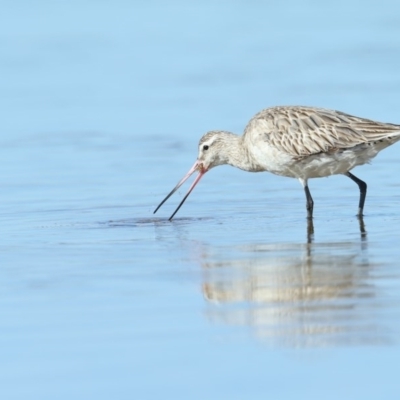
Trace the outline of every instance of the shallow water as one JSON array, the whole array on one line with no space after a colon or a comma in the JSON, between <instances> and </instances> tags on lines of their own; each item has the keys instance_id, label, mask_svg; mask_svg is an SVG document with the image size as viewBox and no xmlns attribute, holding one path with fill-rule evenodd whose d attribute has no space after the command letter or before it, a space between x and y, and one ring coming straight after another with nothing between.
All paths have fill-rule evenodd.
<instances>
[{"instance_id":1,"label":"shallow water","mask_svg":"<svg viewBox=\"0 0 400 400\"><path fill-rule=\"evenodd\" d=\"M250 174L225 166L209 172L171 222L167 220L187 189L182 187L154 216L153 210L194 162L199 138L208 129L224 129L241 132L248 119L262 108L278 104L301 104L328 107L379 120L399 122L400 77L399 4L386 0L378 6L359 1L324 4L310 1L269 4L254 2L149 3L65 2L5 3L0 17L2 117L0 135L2 201L0 211L2 235L0 281L0 384L3 399L137 398L280 399L305 398L396 399L400 391L397 368L400 353L399 184L397 174L399 145L384 150L371 165L357 168L354 173L369 184L364 221L357 220L358 188L349 178L339 176L309 182L315 203L314 226L307 225L304 194L297 181L266 174Z\"/></svg>"}]
</instances>

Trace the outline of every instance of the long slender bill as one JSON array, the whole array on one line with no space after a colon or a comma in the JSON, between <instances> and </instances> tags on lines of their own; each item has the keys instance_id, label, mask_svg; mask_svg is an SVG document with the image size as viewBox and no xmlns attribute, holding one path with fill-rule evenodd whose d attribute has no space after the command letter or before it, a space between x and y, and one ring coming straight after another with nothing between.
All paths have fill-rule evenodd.
<instances>
[{"instance_id":1,"label":"long slender bill","mask_svg":"<svg viewBox=\"0 0 400 400\"><path fill-rule=\"evenodd\" d=\"M200 171L199 174L194 181L189 189L187 193L174 212L169 219L170 222L172 219L181 207L192 191L197 184L205 173L205 171Z\"/></svg>"},{"instance_id":2,"label":"long slender bill","mask_svg":"<svg viewBox=\"0 0 400 400\"><path fill-rule=\"evenodd\" d=\"M178 183L174 188L164 199L157 207L154 212L155 214L161 206L179 189L182 185L195 171L199 169L200 165L199 161L196 161L192 167L188 172ZM180 208L183 203L183 202L179 205L178 209ZM191 187L189 193L193 189L194 185L193 187ZM178 210L177 209L173 215L175 215L175 214ZM200 172L200 175L205 174ZM195 180L198 182L199 178ZM187 194L184 200L185 200L188 195Z\"/></svg>"}]
</instances>

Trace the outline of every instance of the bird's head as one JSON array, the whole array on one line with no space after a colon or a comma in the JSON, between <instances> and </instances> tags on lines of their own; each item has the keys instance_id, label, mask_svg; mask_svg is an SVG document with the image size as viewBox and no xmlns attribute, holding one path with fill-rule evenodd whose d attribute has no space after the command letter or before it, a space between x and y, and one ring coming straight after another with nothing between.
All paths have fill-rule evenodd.
<instances>
[{"instance_id":1,"label":"bird's head","mask_svg":"<svg viewBox=\"0 0 400 400\"><path fill-rule=\"evenodd\" d=\"M209 131L200 140L198 150L198 158L192 167L188 172L178 183L175 187L158 206L154 212L155 213L165 202L172 194L176 192L179 188L194 172L198 171L199 173L189 190L175 211L170 218L171 220L194 188L207 171L216 166L226 164L228 163L227 145L229 146L229 140L236 135L222 131Z\"/></svg>"},{"instance_id":2,"label":"bird's head","mask_svg":"<svg viewBox=\"0 0 400 400\"><path fill-rule=\"evenodd\" d=\"M206 172L212 168L221 165L228 164L228 155L226 150L229 145L227 142L229 142L229 138L234 135L227 132L221 131L209 131L200 139L198 147L198 157L197 161L199 170Z\"/></svg>"}]
</instances>

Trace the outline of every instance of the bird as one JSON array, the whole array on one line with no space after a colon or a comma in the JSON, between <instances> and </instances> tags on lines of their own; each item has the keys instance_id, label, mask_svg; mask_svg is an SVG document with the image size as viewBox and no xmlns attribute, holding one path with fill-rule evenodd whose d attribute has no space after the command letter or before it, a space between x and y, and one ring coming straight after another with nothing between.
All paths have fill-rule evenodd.
<instances>
[{"instance_id":1,"label":"bird","mask_svg":"<svg viewBox=\"0 0 400 400\"><path fill-rule=\"evenodd\" d=\"M341 174L346 176L358 185L360 194L357 215L362 219L367 190L367 184L350 172L355 167L367 163L382 150L400 140L400 125L380 122L355 116L336 110L306 106L277 106L264 109L252 117L245 128L242 136L226 131L216 130L208 132L201 137L198 147L198 156L194 165L157 207L154 213L173 195L195 171L199 173L181 202L169 219L173 218L205 173L217 166L227 164L248 172L269 172L281 176L299 179L305 193L306 201L307 219L313 219L314 202L308 184L309 179Z\"/></svg>"}]
</instances>

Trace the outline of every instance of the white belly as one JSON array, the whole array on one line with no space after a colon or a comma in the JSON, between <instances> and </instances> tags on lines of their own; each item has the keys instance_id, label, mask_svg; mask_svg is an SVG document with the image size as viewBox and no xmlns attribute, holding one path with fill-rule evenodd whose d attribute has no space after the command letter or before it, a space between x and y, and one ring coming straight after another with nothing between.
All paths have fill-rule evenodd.
<instances>
[{"instance_id":1,"label":"white belly","mask_svg":"<svg viewBox=\"0 0 400 400\"><path fill-rule=\"evenodd\" d=\"M388 146L380 143L379 145L369 145L365 144L354 147L350 149L329 153L321 153L297 160L284 153L272 151L268 151L268 157L264 157L263 168L265 170L278 175L296 178L307 179L311 178L324 177L337 174L344 174L355 167L369 162L372 158L376 156L380 150Z\"/></svg>"},{"instance_id":2,"label":"white belly","mask_svg":"<svg viewBox=\"0 0 400 400\"><path fill-rule=\"evenodd\" d=\"M372 158L376 156L381 149L377 149L375 146L361 145L351 149L340 151L333 153L323 153L311 156L301 160L294 162L282 171L287 176L306 179L310 178L325 177L337 174L344 174L359 165L362 165L369 162Z\"/></svg>"}]
</instances>

